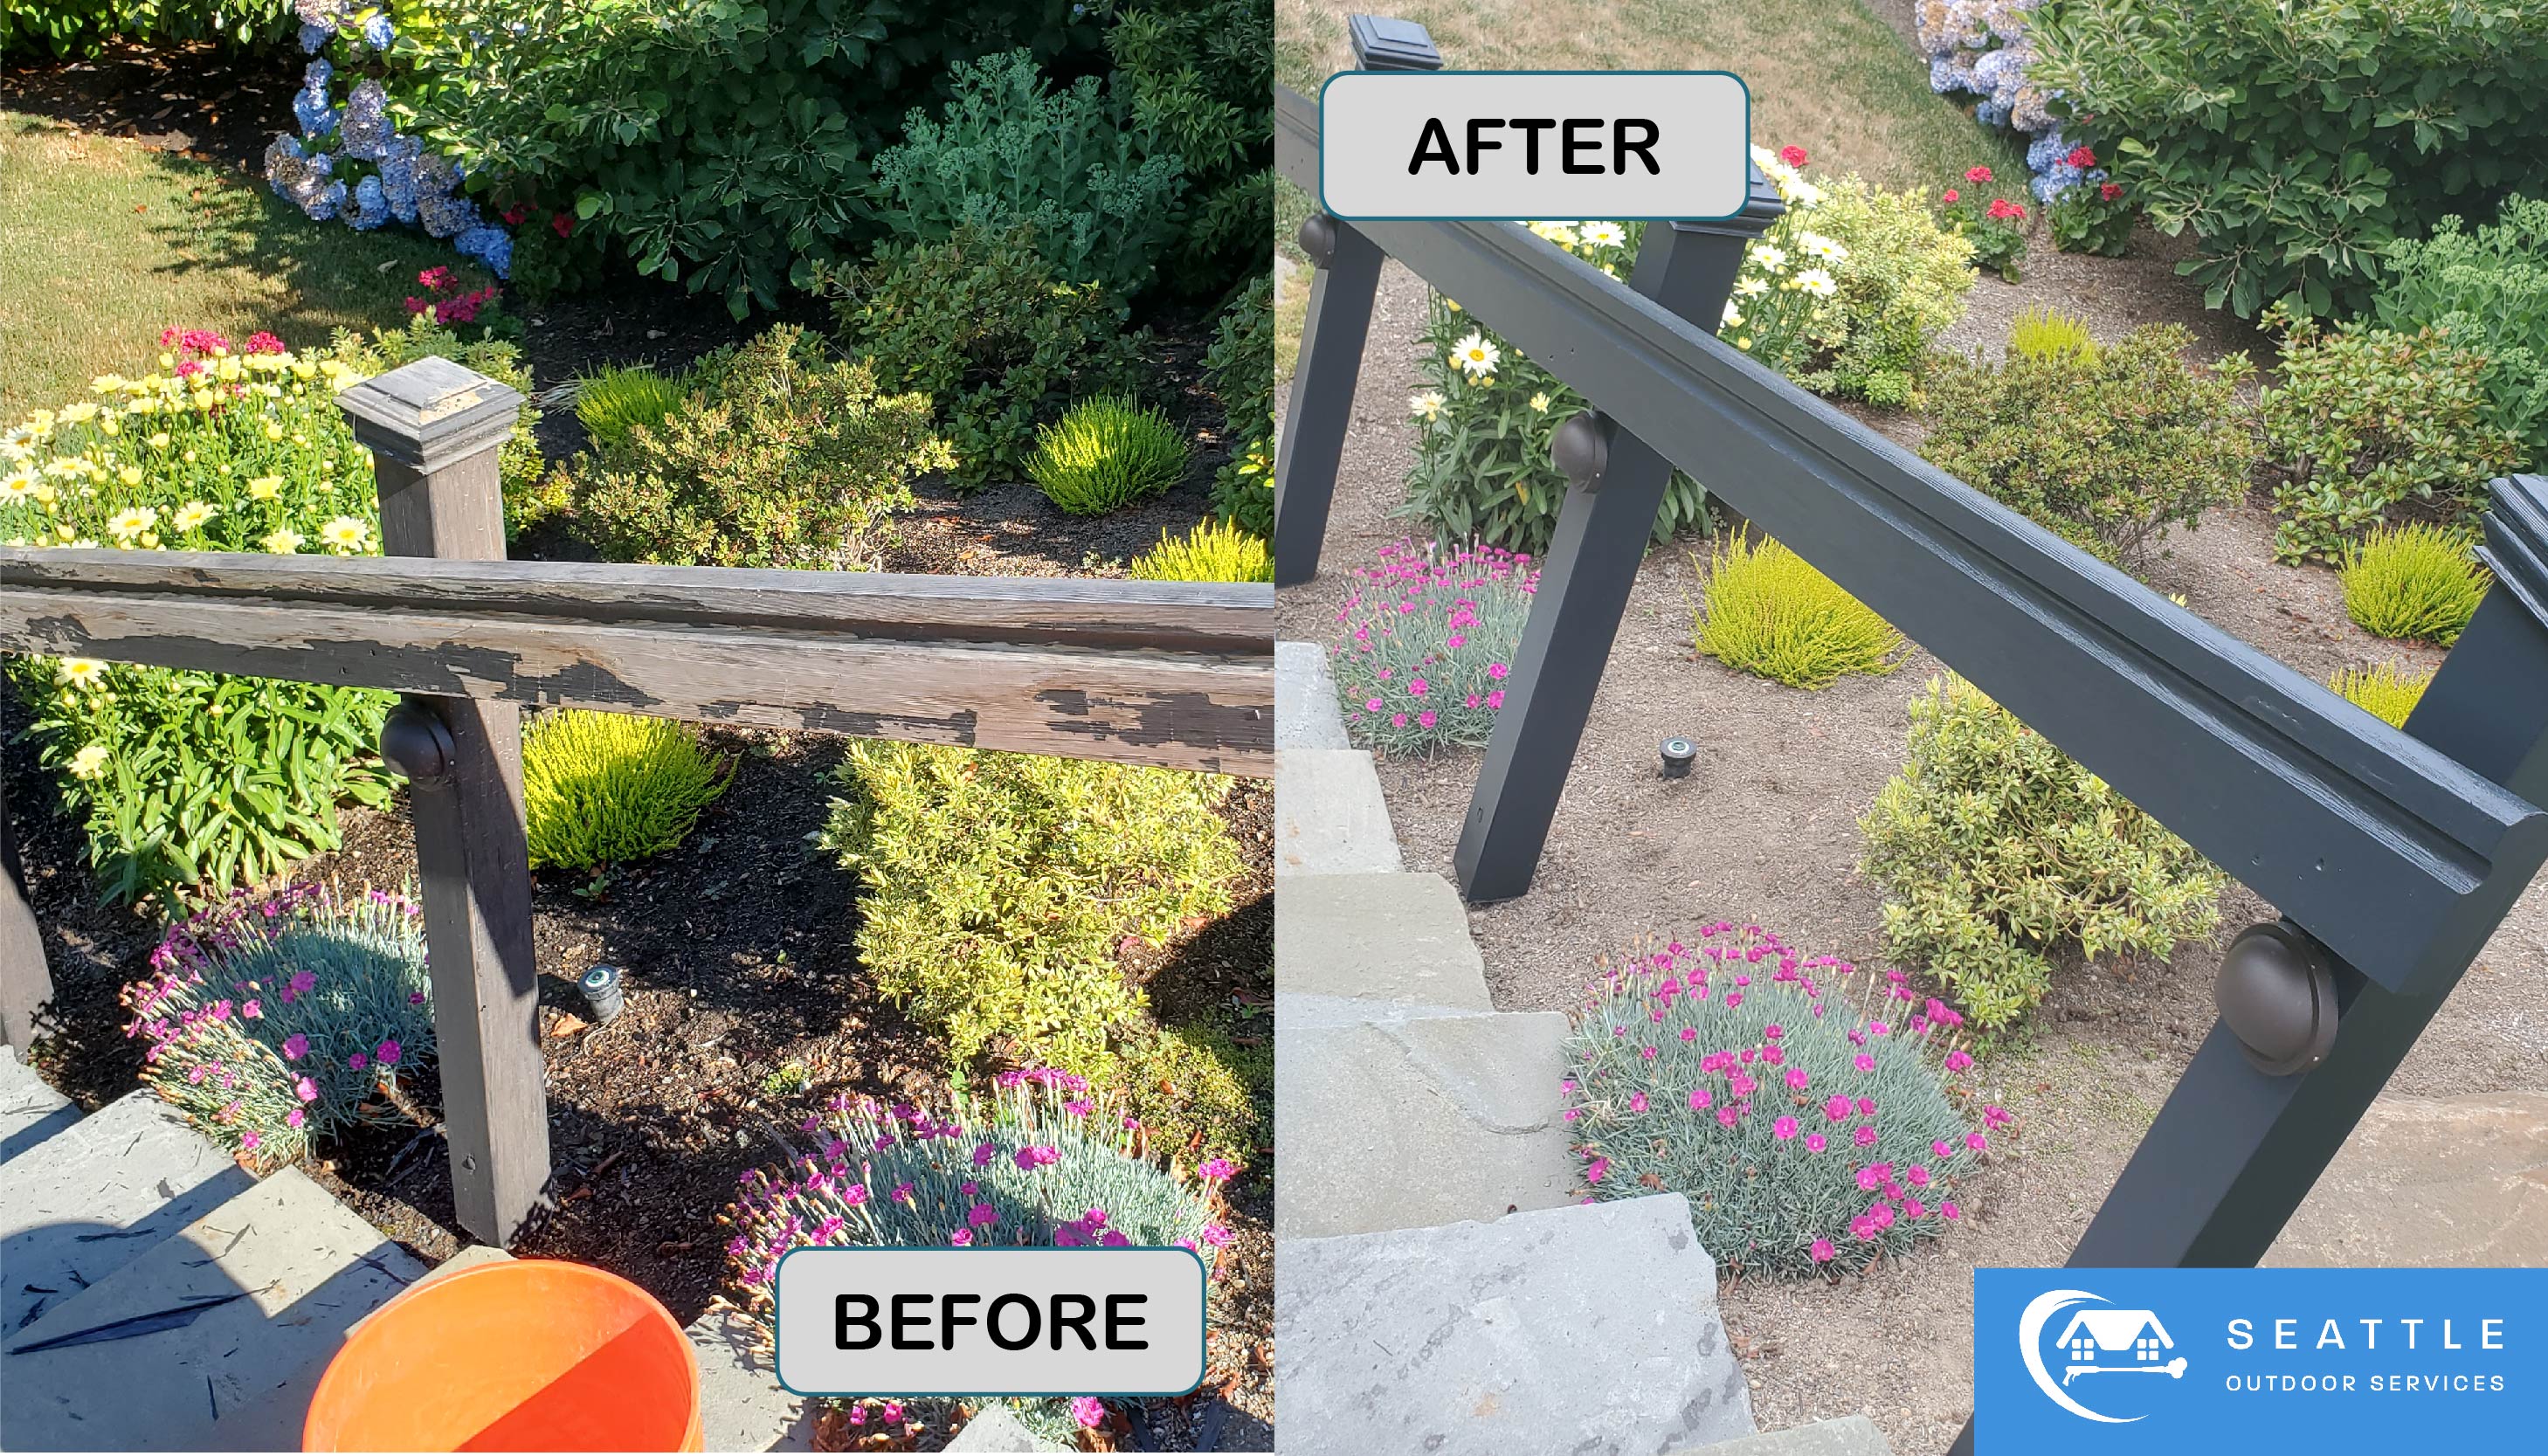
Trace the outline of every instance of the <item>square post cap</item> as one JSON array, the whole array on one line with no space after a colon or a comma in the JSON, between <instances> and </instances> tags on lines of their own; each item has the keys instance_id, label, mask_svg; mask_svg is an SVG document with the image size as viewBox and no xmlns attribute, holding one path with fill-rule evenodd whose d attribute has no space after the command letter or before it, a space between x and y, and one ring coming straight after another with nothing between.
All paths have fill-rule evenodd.
<instances>
[{"instance_id":1,"label":"square post cap","mask_svg":"<svg viewBox=\"0 0 2548 1456\"><path fill-rule=\"evenodd\" d=\"M2484 522L2485 542L2476 553L2504 590L2512 593L2543 627L2548 627L2548 478L2534 475L2518 475L2492 482L2492 503Z\"/></svg>"},{"instance_id":2,"label":"square post cap","mask_svg":"<svg viewBox=\"0 0 2548 1456\"><path fill-rule=\"evenodd\" d=\"M378 454L427 475L498 445L510 434L524 398L517 390L438 356L428 356L353 385L335 397L339 409L349 417L357 440Z\"/></svg>"},{"instance_id":3,"label":"square post cap","mask_svg":"<svg viewBox=\"0 0 2548 1456\"><path fill-rule=\"evenodd\" d=\"M1676 232L1735 236L1749 241L1763 236L1787 210L1781 194L1757 163L1749 163L1746 202L1741 211L1729 218L1697 221L1675 221L1670 225Z\"/></svg>"},{"instance_id":4,"label":"square post cap","mask_svg":"<svg viewBox=\"0 0 2548 1456\"><path fill-rule=\"evenodd\" d=\"M1347 18L1349 37L1357 67L1369 71L1432 71L1442 69L1442 58L1422 24L1387 17L1352 15Z\"/></svg>"}]
</instances>

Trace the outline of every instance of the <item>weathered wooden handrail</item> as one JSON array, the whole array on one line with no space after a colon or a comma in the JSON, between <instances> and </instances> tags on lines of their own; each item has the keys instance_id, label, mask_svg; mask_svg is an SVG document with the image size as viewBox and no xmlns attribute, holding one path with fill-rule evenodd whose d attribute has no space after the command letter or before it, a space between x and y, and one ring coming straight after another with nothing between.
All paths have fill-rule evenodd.
<instances>
[{"instance_id":1,"label":"weathered wooden handrail","mask_svg":"<svg viewBox=\"0 0 2548 1456\"><path fill-rule=\"evenodd\" d=\"M1272 765L1271 588L1205 584L979 579L582 564L0 548L0 650L140 663L546 706L580 706L719 722L941 742L1266 776Z\"/></svg>"}]
</instances>

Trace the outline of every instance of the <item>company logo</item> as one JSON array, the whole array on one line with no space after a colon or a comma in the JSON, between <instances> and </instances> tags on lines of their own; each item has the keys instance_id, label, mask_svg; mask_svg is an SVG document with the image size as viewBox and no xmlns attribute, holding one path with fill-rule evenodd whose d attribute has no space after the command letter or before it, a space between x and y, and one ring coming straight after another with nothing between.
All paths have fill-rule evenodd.
<instances>
[{"instance_id":1,"label":"company logo","mask_svg":"<svg viewBox=\"0 0 2548 1456\"><path fill-rule=\"evenodd\" d=\"M2157 1314L2150 1310L2115 1308L2104 1296L2081 1290L2051 1290L2028 1303L2019 1320L2019 1349L2027 1370L2042 1394L2072 1414L2093 1421L2123 1425L2143 1418L2141 1414L2112 1415L2090 1408L2081 1397L2113 1395L2115 1383L2086 1380L2093 1376L2124 1375L2160 1376L2173 1381L2182 1380L2188 1365ZM2069 1316L2053 1339L2046 1340L2047 1331L2065 1311Z\"/></svg>"}]
</instances>

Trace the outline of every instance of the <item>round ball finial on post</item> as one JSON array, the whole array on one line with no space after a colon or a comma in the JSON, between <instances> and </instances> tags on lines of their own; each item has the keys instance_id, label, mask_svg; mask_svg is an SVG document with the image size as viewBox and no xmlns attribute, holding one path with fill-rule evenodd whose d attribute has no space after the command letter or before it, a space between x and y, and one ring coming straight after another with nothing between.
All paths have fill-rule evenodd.
<instances>
[{"instance_id":1,"label":"round ball finial on post","mask_svg":"<svg viewBox=\"0 0 2548 1456\"><path fill-rule=\"evenodd\" d=\"M403 700L386 715L380 735L380 754L389 767L419 787L433 787L449 782L455 759L455 744L449 729L430 708L414 702Z\"/></svg>"},{"instance_id":2,"label":"round ball finial on post","mask_svg":"<svg viewBox=\"0 0 2548 1456\"><path fill-rule=\"evenodd\" d=\"M1586 410L1569 418L1554 432L1550 449L1551 463L1566 476L1573 488L1588 492L1597 492L1609 463L1614 424L1595 410Z\"/></svg>"},{"instance_id":3,"label":"round ball finial on post","mask_svg":"<svg viewBox=\"0 0 2548 1456\"><path fill-rule=\"evenodd\" d=\"M2216 985L2216 1004L2223 1021L2237 1038L2250 1063L2269 1076L2289 1076L2312 1070L2325 1059L2334 1040L2338 1019L2335 980L2322 952L2305 935L2285 922L2251 925L2232 942L2224 956Z\"/></svg>"}]
</instances>

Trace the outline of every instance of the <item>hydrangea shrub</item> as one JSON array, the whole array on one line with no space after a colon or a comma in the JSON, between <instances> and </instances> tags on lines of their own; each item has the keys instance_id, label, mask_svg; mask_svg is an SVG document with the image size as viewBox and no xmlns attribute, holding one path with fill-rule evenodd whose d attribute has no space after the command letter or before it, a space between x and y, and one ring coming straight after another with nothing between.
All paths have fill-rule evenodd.
<instances>
[{"instance_id":1,"label":"hydrangea shrub","mask_svg":"<svg viewBox=\"0 0 2548 1456\"><path fill-rule=\"evenodd\" d=\"M2165 961L2183 941L2208 941L2218 928L2225 875L2181 840L1969 683L1949 676L1911 701L1907 762L1859 823L1866 849L1860 867L1884 889L1883 930L1889 955L1936 977L1981 1031L1996 1033L2014 1025L2048 993L2056 956L2134 953Z\"/></svg>"},{"instance_id":2,"label":"hydrangea shrub","mask_svg":"<svg viewBox=\"0 0 2548 1456\"><path fill-rule=\"evenodd\" d=\"M424 1116L400 1079L433 1056L434 1036L420 905L408 895L375 891L350 894L301 883L272 894L239 892L174 925L148 958L153 973L125 987L120 1000L131 1014L126 1035L146 1041L142 1081L244 1162L263 1172L299 1158L316 1141L357 1123L412 1123Z\"/></svg>"},{"instance_id":3,"label":"hydrangea shrub","mask_svg":"<svg viewBox=\"0 0 2548 1456\"><path fill-rule=\"evenodd\" d=\"M1491 738L1536 587L1537 571L1529 556L1483 544L1449 552L1405 541L1382 550L1376 565L1355 570L1355 584L1337 614L1340 638L1329 650L1329 666L1338 689L1344 723L1355 741L1384 754L1420 755L1455 746L1483 746Z\"/></svg>"},{"instance_id":4,"label":"hydrangea shrub","mask_svg":"<svg viewBox=\"0 0 2548 1456\"><path fill-rule=\"evenodd\" d=\"M1802 956L1762 927L1721 921L1700 930L1695 943L1643 950L1594 980L1568 1039L1562 1119L1582 1164L1588 1202L1677 1191L1686 1197L1699 1242L1726 1269L1790 1274L1858 1269L1944 1231L1962 1218L1956 1188L1986 1153L1993 1133L2014 1120L1954 1078L1971 1067L1956 1012L1932 997L1923 1006L1898 969L1878 978L1833 956Z\"/></svg>"}]
</instances>

